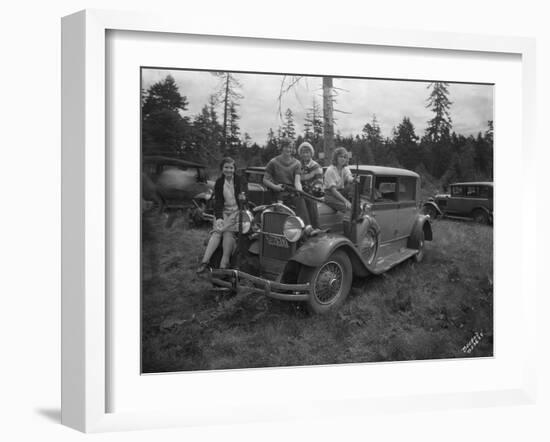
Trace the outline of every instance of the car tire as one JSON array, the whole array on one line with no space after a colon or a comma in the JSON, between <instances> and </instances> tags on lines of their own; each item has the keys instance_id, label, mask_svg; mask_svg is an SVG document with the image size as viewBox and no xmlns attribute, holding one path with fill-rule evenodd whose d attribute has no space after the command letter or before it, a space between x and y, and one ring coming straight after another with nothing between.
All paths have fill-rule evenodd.
<instances>
[{"instance_id":1,"label":"car tire","mask_svg":"<svg viewBox=\"0 0 550 442\"><path fill-rule=\"evenodd\" d=\"M472 212L472 217L475 223L479 224L486 225L489 223L489 217L487 213L483 210L479 209L477 209Z\"/></svg>"},{"instance_id":2,"label":"car tire","mask_svg":"<svg viewBox=\"0 0 550 442\"><path fill-rule=\"evenodd\" d=\"M425 242L424 231L422 230L418 239L418 244L417 248L418 252L419 253L415 254L413 258L415 262L420 263L424 258L425 250L424 252L425 246Z\"/></svg>"},{"instance_id":3,"label":"car tire","mask_svg":"<svg viewBox=\"0 0 550 442\"><path fill-rule=\"evenodd\" d=\"M436 209L432 206L430 205L426 205L428 206L424 206L423 211L424 214L430 216L430 219L434 220L438 217L438 213Z\"/></svg>"},{"instance_id":4,"label":"car tire","mask_svg":"<svg viewBox=\"0 0 550 442\"><path fill-rule=\"evenodd\" d=\"M298 279L300 283L308 282L312 285L313 289L307 302L309 311L316 314L325 314L336 310L345 300L348 295L351 288L353 272L351 262L345 251L337 250L322 264L316 268L304 266L301 267Z\"/></svg>"}]
</instances>

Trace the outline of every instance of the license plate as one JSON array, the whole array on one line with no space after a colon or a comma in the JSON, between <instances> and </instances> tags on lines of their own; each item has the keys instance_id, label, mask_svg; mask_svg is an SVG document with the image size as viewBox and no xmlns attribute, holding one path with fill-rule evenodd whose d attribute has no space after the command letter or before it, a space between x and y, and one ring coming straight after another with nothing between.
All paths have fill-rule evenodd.
<instances>
[{"instance_id":1,"label":"license plate","mask_svg":"<svg viewBox=\"0 0 550 442\"><path fill-rule=\"evenodd\" d=\"M265 238L266 242L270 245L276 247L285 248L289 248L290 246L288 242L285 238L281 237L275 236L266 235Z\"/></svg>"}]
</instances>

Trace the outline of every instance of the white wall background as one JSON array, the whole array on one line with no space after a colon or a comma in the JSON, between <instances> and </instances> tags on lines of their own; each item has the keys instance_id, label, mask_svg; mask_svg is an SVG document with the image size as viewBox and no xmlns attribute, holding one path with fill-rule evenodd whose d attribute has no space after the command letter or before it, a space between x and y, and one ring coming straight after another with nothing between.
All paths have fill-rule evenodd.
<instances>
[{"instance_id":1,"label":"white wall background","mask_svg":"<svg viewBox=\"0 0 550 442\"><path fill-rule=\"evenodd\" d=\"M344 419L321 422L291 422L191 429L152 431L85 436L60 425L60 72L60 17L84 8L106 8L126 10L162 10L181 15L182 23L192 20L194 14L217 14L228 18L245 16L248 20L275 21L299 18L310 26L351 23L393 29L413 29L537 37L538 104L537 113L539 132L543 132L550 117L545 101L549 99L550 57L550 32L543 2L525 0L521 2L475 1L446 2L439 0L364 2L345 0L334 2L284 0L260 2L210 0L206 2L105 0L43 2L22 0L4 5L0 17L1 48L0 89L0 126L2 133L0 144L2 198L0 221L0 344L0 439L5 440L82 440L88 436L98 440L146 440L162 438L166 440L330 440L338 439L405 440L549 440L550 431L546 422L550 413L549 363L547 339L550 335L545 316L541 314L539 323L540 337L540 398L537 405L531 406L367 416L361 421ZM538 257L540 292L549 293L548 284L543 280L543 251L549 243L541 234ZM538 142L540 171L545 167L549 147L540 135ZM549 210L541 205L538 210L538 220L547 219ZM548 311L549 302L541 297L540 312ZM550 202L540 177L540 195Z\"/></svg>"}]
</instances>

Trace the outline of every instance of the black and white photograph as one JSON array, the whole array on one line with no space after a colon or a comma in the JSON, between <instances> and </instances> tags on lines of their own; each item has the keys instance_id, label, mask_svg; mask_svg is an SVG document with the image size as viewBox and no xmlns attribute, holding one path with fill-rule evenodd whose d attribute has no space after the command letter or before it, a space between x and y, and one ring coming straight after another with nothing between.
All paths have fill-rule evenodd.
<instances>
[{"instance_id":1,"label":"black and white photograph","mask_svg":"<svg viewBox=\"0 0 550 442\"><path fill-rule=\"evenodd\" d=\"M206 71L186 68L141 67L141 125L141 372L147 373L262 368L493 357L493 170L494 84L464 83L434 79L398 79L316 76L297 73Z\"/></svg>"}]
</instances>

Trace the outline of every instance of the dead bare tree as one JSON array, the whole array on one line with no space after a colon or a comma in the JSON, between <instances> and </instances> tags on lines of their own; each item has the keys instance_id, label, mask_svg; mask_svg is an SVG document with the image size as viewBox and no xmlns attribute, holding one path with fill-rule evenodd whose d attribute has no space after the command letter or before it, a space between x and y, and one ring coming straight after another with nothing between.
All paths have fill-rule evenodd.
<instances>
[{"instance_id":1,"label":"dead bare tree","mask_svg":"<svg viewBox=\"0 0 550 442\"><path fill-rule=\"evenodd\" d=\"M335 89L333 85L333 77L322 77L323 116L323 143L324 161L325 165L329 164L335 147L334 132L334 127L335 121L334 116L334 112L339 110L334 110L335 94ZM294 88L305 77L301 76L284 76L281 85L278 99L279 107L279 113L282 120L282 100L285 94Z\"/></svg>"}]
</instances>

